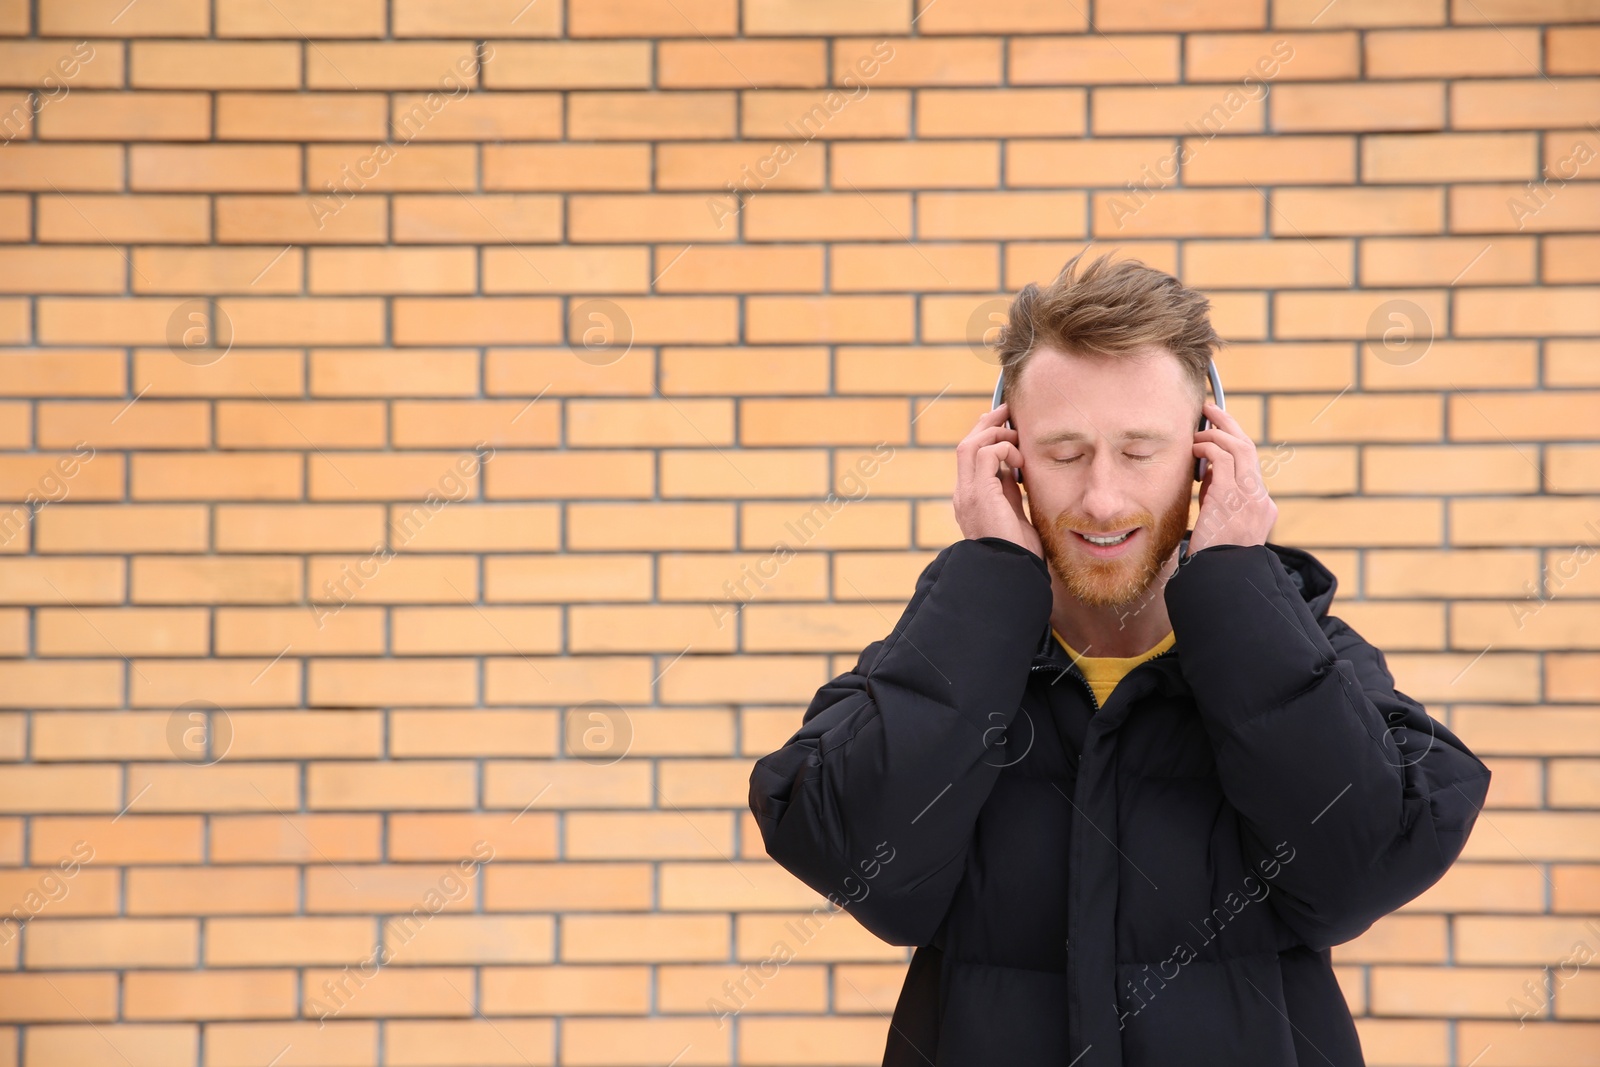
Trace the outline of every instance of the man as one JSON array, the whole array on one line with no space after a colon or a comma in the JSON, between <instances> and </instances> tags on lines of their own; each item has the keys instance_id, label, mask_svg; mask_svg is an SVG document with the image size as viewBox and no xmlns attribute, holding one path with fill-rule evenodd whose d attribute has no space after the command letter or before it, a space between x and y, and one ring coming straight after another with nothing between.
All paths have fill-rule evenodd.
<instances>
[{"instance_id":1,"label":"man","mask_svg":"<svg viewBox=\"0 0 1600 1067\"><path fill-rule=\"evenodd\" d=\"M1205 297L1137 261L1096 260L1078 275L1076 256L1049 287L1027 286L1014 302L999 345L1007 396L956 448L955 517L964 536L927 565L895 630L817 692L796 735L753 768L750 801L769 855L890 944L917 946L892 1021L883 1064L935 1067L1270 1067L1365 1063L1328 951L1436 883L1459 854L1488 791L1489 770L1417 701L1396 689L1382 653L1329 611L1337 581L1310 553L1266 541L1278 510L1264 490L1256 447L1234 418L1205 398L1205 368L1216 346ZM1187 529L1196 458L1208 459L1194 529Z\"/></svg>"}]
</instances>

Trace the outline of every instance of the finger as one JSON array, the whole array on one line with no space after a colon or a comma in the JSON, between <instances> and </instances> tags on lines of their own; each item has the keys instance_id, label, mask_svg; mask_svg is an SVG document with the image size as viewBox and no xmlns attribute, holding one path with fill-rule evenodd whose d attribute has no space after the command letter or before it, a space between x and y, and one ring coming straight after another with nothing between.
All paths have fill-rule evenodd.
<instances>
[{"instance_id":1,"label":"finger","mask_svg":"<svg viewBox=\"0 0 1600 1067\"><path fill-rule=\"evenodd\" d=\"M1009 465L1000 473L1000 479L1005 496L1019 518L1024 516L1022 491Z\"/></svg>"},{"instance_id":2,"label":"finger","mask_svg":"<svg viewBox=\"0 0 1600 1067\"><path fill-rule=\"evenodd\" d=\"M997 429L1010 433L1016 433L1004 426L1008 413L1008 406L1003 404L980 415L973 427L957 446L958 462L961 470L970 469L970 455L978 448L994 440L993 431Z\"/></svg>"},{"instance_id":3,"label":"finger","mask_svg":"<svg viewBox=\"0 0 1600 1067\"><path fill-rule=\"evenodd\" d=\"M1213 401L1208 400L1202 409L1211 423L1246 441L1253 442L1242 426L1233 415Z\"/></svg>"},{"instance_id":4,"label":"finger","mask_svg":"<svg viewBox=\"0 0 1600 1067\"><path fill-rule=\"evenodd\" d=\"M1211 426L1204 430L1196 431L1195 441L1213 443L1224 449L1239 463L1253 462L1254 446L1248 439L1240 436L1221 426Z\"/></svg>"},{"instance_id":5,"label":"finger","mask_svg":"<svg viewBox=\"0 0 1600 1067\"><path fill-rule=\"evenodd\" d=\"M1203 457L1208 460L1207 481L1223 481L1231 484L1234 479L1236 460L1235 454L1214 441L1199 438L1194 444L1194 454L1198 457Z\"/></svg>"},{"instance_id":6,"label":"finger","mask_svg":"<svg viewBox=\"0 0 1600 1067\"><path fill-rule=\"evenodd\" d=\"M986 477L1006 476L1014 479L1010 468L1021 468L1023 464L1022 453L1011 441L1000 440L986 445L979 449L977 453L978 458L974 473Z\"/></svg>"},{"instance_id":7,"label":"finger","mask_svg":"<svg viewBox=\"0 0 1600 1067\"><path fill-rule=\"evenodd\" d=\"M970 471L973 469L972 460L981 449L1000 442L1020 443L1018 432L1004 425L992 425L974 429L964 441L968 458L964 468Z\"/></svg>"}]
</instances>

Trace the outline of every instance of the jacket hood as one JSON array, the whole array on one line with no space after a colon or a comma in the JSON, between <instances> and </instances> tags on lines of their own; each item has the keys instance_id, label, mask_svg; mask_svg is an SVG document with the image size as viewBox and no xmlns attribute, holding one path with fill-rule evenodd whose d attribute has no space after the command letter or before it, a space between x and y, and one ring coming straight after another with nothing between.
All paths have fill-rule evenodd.
<instances>
[{"instance_id":1,"label":"jacket hood","mask_svg":"<svg viewBox=\"0 0 1600 1067\"><path fill-rule=\"evenodd\" d=\"M1313 615L1320 620L1327 614L1337 588L1337 578L1320 560L1305 550L1266 541L1265 546L1274 552L1308 605ZM1047 622L1035 651L1034 663L1038 664L1050 661L1063 666L1070 664L1070 658L1053 637L1051 625ZM1188 529L1180 544L1179 553L1181 558L1187 555L1189 542L1194 530Z\"/></svg>"}]
</instances>

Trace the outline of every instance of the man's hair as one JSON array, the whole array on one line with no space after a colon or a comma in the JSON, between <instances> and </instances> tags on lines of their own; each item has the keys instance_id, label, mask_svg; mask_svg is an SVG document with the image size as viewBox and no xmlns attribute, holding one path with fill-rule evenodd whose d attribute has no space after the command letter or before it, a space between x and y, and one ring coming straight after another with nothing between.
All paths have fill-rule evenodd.
<instances>
[{"instance_id":1,"label":"man's hair","mask_svg":"<svg viewBox=\"0 0 1600 1067\"><path fill-rule=\"evenodd\" d=\"M1012 301L1008 319L995 344L1005 379L1002 400L1009 402L1027 363L1042 345L1067 353L1110 357L1129 356L1155 345L1168 350L1178 359L1200 399L1207 395L1208 365L1215 349L1224 344L1209 322L1209 298L1171 276L1136 259L1114 261L1111 254L1101 255L1078 273L1076 269L1087 248L1070 258L1053 281L1044 287L1029 282Z\"/></svg>"}]
</instances>

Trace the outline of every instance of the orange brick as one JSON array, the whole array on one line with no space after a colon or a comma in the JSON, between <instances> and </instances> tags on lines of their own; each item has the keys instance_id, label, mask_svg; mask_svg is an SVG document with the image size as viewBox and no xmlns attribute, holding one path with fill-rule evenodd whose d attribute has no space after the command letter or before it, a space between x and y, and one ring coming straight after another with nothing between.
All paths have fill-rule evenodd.
<instances>
[{"instance_id":1,"label":"orange brick","mask_svg":"<svg viewBox=\"0 0 1600 1067\"><path fill-rule=\"evenodd\" d=\"M1487 76L1538 76L1537 58L1540 48L1538 31L1533 29L1507 31L1494 28L1421 31L1376 31L1366 36L1366 73L1372 78L1480 77Z\"/></svg>"},{"instance_id":2,"label":"orange brick","mask_svg":"<svg viewBox=\"0 0 1600 1067\"><path fill-rule=\"evenodd\" d=\"M1146 193L1093 194L1094 233L1098 236L1127 237L1174 235L1213 236L1254 236L1262 234L1268 208L1261 195L1253 190L1246 192L1171 189Z\"/></svg>"},{"instance_id":3,"label":"orange brick","mask_svg":"<svg viewBox=\"0 0 1600 1067\"><path fill-rule=\"evenodd\" d=\"M424 1062L466 1057L492 1061L494 1057L514 1053L519 1063L542 1065L554 1063L555 1023L553 1019L527 1019L415 1020L397 1019L383 1024L388 1040L407 1050L410 1055ZM375 1036L369 1045L376 1046ZM493 1010L485 1004L483 1010Z\"/></svg>"},{"instance_id":4,"label":"orange brick","mask_svg":"<svg viewBox=\"0 0 1600 1067\"><path fill-rule=\"evenodd\" d=\"M816 0L808 4L792 0L746 0L744 7L744 31L753 35L828 35L909 32L910 18L904 5L892 0Z\"/></svg>"},{"instance_id":5,"label":"orange brick","mask_svg":"<svg viewBox=\"0 0 1600 1067\"><path fill-rule=\"evenodd\" d=\"M1363 139L1363 180L1372 183L1534 179L1537 166L1536 142L1532 134L1472 134L1436 133L1411 135L1403 134L1370 136Z\"/></svg>"},{"instance_id":6,"label":"orange brick","mask_svg":"<svg viewBox=\"0 0 1600 1067\"><path fill-rule=\"evenodd\" d=\"M128 264L119 251L111 248L63 248L0 246L0 292L110 293L122 291Z\"/></svg>"},{"instance_id":7,"label":"orange brick","mask_svg":"<svg viewBox=\"0 0 1600 1067\"><path fill-rule=\"evenodd\" d=\"M301 182L302 149L297 145L173 145L148 144L129 146L129 188L138 191L167 192L292 192L299 190Z\"/></svg>"},{"instance_id":8,"label":"orange brick","mask_svg":"<svg viewBox=\"0 0 1600 1067\"><path fill-rule=\"evenodd\" d=\"M47 918L30 924L30 934L24 958L29 969L175 967L198 966L198 923L191 919L116 919L53 921Z\"/></svg>"},{"instance_id":9,"label":"orange brick","mask_svg":"<svg viewBox=\"0 0 1600 1067\"><path fill-rule=\"evenodd\" d=\"M476 196L454 194L429 196L403 195L392 198L394 240L404 243L462 243L505 244L558 241L562 232L562 200L558 196L534 194L495 194ZM359 203L381 223L384 205L379 198L358 198L345 202L341 215Z\"/></svg>"},{"instance_id":10,"label":"orange brick","mask_svg":"<svg viewBox=\"0 0 1600 1067\"><path fill-rule=\"evenodd\" d=\"M642 194L638 195L574 195L568 199L568 237L572 242L661 241L728 241L736 236L731 227L718 226L727 216L717 214L705 196L692 194Z\"/></svg>"},{"instance_id":11,"label":"orange brick","mask_svg":"<svg viewBox=\"0 0 1600 1067\"><path fill-rule=\"evenodd\" d=\"M1320 0L1282 0L1273 7L1274 26L1325 29L1350 26L1417 25L1441 25L1445 22L1449 0L1355 0L1351 4L1339 4L1339 10L1328 10Z\"/></svg>"},{"instance_id":12,"label":"orange brick","mask_svg":"<svg viewBox=\"0 0 1600 1067\"><path fill-rule=\"evenodd\" d=\"M1530 283L1534 280L1535 246L1532 238L1501 238L1492 242L1477 238L1373 238L1361 240L1360 276L1365 284L1379 286Z\"/></svg>"},{"instance_id":13,"label":"orange brick","mask_svg":"<svg viewBox=\"0 0 1600 1067\"><path fill-rule=\"evenodd\" d=\"M1441 232L1443 228L1443 189L1422 187L1414 189L1358 189L1340 190L1287 189L1273 192L1270 222L1273 234L1280 236L1333 236L1349 234L1416 234Z\"/></svg>"},{"instance_id":14,"label":"orange brick","mask_svg":"<svg viewBox=\"0 0 1600 1067\"><path fill-rule=\"evenodd\" d=\"M1562 185L1553 180L1547 183L1526 183L1522 185L1486 185L1468 186L1458 190L1462 195L1452 198L1450 209L1450 227L1458 232L1485 233L1517 231L1531 233L1586 230L1600 202L1600 183L1574 183Z\"/></svg>"},{"instance_id":15,"label":"orange brick","mask_svg":"<svg viewBox=\"0 0 1600 1067\"><path fill-rule=\"evenodd\" d=\"M1086 95L1082 89L992 89L974 90L947 89L943 90L919 90L916 95L917 113L917 133L919 137L1030 136L1059 136L1080 135L1084 132Z\"/></svg>"},{"instance_id":16,"label":"orange brick","mask_svg":"<svg viewBox=\"0 0 1600 1067\"><path fill-rule=\"evenodd\" d=\"M676 0L672 5L662 5L649 0L569 0L569 35L575 37L730 37L737 33L738 0Z\"/></svg>"},{"instance_id":17,"label":"orange brick","mask_svg":"<svg viewBox=\"0 0 1600 1067\"><path fill-rule=\"evenodd\" d=\"M1325 288L1351 284L1355 276L1354 242L1347 240L1310 241L1297 239L1272 241L1191 241L1186 244L1182 279L1187 284L1201 289L1232 288Z\"/></svg>"},{"instance_id":18,"label":"orange brick","mask_svg":"<svg viewBox=\"0 0 1600 1067\"><path fill-rule=\"evenodd\" d=\"M8 1021L92 1023L96 1021L110 1021L117 1017L117 975L113 973L97 973L56 975L36 974L0 974L0 1017ZM42 1032L53 1028L39 1027Z\"/></svg>"},{"instance_id":19,"label":"orange brick","mask_svg":"<svg viewBox=\"0 0 1600 1067\"><path fill-rule=\"evenodd\" d=\"M1450 88L1450 110L1452 126L1463 129L1513 130L1586 125L1600 105L1600 78L1570 78L1558 84L1547 79L1519 80L1502 79L1452 82Z\"/></svg>"},{"instance_id":20,"label":"orange brick","mask_svg":"<svg viewBox=\"0 0 1600 1067\"><path fill-rule=\"evenodd\" d=\"M1592 13L1581 3L1575 5L1554 0L1485 0L1479 5L1458 4L1454 14L1454 20L1463 23L1496 22L1575 22L1590 21Z\"/></svg>"},{"instance_id":21,"label":"orange brick","mask_svg":"<svg viewBox=\"0 0 1600 1067\"><path fill-rule=\"evenodd\" d=\"M1364 290L1355 292L1296 292L1275 294L1274 301L1277 335L1286 338L1369 337L1369 322L1388 301L1404 299L1420 310L1418 330L1422 330L1425 323L1432 322L1434 333L1443 332L1446 310L1443 294L1436 291L1412 290L1383 291ZM1419 411L1416 416L1420 422L1424 417ZM1379 397L1374 399L1384 401L1391 398Z\"/></svg>"},{"instance_id":22,"label":"orange brick","mask_svg":"<svg viewBox=\"0 0 1600 1067\"><path fill-rule=\"evenodd\" d=\"M637 93L577 92L568 97L568 125L570 137L587 140L634 140L649 137L665 140L708 139L733 136L735 122L735 96L730 93L703 92Z\"/></svg>"},{"instance_id":23,"label":"orange brick","mask_svg":"<svg viewBox=\"0 0 1600 1067\"><path fill-rule=\"evenodd\" d=\"M1255 28L1266 26L1266 5L1264 0L1253 0L1231 4L1223 0L1198 0L1178 8L1155 0L1102 0L1095 14L1097 28L1106 30L1197 29Z\"/></svg>"},{"instance_id":24,"label":"orange brick","mask_svg":"<svg viewBox=\"0 0 1600 1067\"><path fill-rule=\"evenodd\" d=\"M480 54L471 42L421 42L405 41L378 43L365 41L354 44L328 42L306 50L306 88L326 90L380 90L423 89L453 97L478 84L481 67Z\"/></svg>"},{"instance_id":25,"label":"orange brick","mask_svg":"<svg viewBox=\"0 0 1600 1067\"><path fill-rule=\"evenodd\" d=\"M325 141L358 140L381 140L385 133L387 105L383 95L372 93L271 93L223 92L216 95L216 136L218 140L279 141L318 140Z\"/></svg>"},{"instance_id":26,"label":"orange brick","mask_svg":"<svg viewBox=\"0 0 1600 1067\"><path fill-rule=\"evenodd\" d=\"M299 499L303 493L301 457L290 454L236 456L227 454L173 453L135 456L132 468L132 500Z\"/></svg>"},{"instance_id":27,"label":"orange brick","mask_svg":"<svg viewBox=\"0 0 1600 1067\"><path fill-rule=\"evenodd\" d=\"M1088 28L1084 10L1075 6L1053 3L1048 0L917 0L915 23L922 34L1081 32Z\"/></svg>"},{"instance_id":28,"label":"orange brick","mask_svg":"<svg viewBox=\"0 0 1600 1067\"><path fill-rule=\"evenodd\" d=\"M1553 236L1545 239L1544 248L1543 280L1549 283L1600 281L1600 237L1581 235L1567 236ZM1528 280L1521 278L1508 280Z\"/></svg>"},{"instance_id":29,"label":"orange brick","mask_svg":"<svg viewBox=\"0 0 1600 1067\"><path fill-rule=\"evenodd\" d=\"M39 236L42 241L95 242L112 241L158 243L206 243L211 235L208 205L204 196L106 196L91 194L41 196L37 207Z\"/></svg>"},{"instance_id":30,"label":"orange brick","mask_svg":"<svg viewBox=\"0 0 1600 1067\"><path fill-rule=\"evenodd\" d=\"M1593 180L1597 175L1587 165L1600 155L1600 131L1591 130L1548 132L1545 137L1541 174L1549 180L1562 182L1579 179Z\"/></svg>"},{"instance_id":31,"label":"orange brick","mask_svg":"<svg viewBox=\"0 0 1600 1067\"><path fill-rule=\"evenodd\" d=\"M853 87L818 91L788 90L751 90L742 94L740 135L745 138L776 138L792 147L811 140L904 138L910 131L910 92L898 89L873 89L864 82Z\"/></svg>"},{"instance_id":32,"label":"orange brick","mask_svg":"<svg viewBox=\"0 0 1600 1067\"><path fill-rule=\"evenodd\" d=\"M112 145L64 145L14 142L6 142L7 167L0 171L0 189L64 192L82 190L116 190L122 188L121 159L122 149Z\"/></svg>"},{"instance_id":33,"label":"orange brick","mask_svg":"<svg viewBox=\"0 0 1600 1067\"><path fill-rule=\"evenodd\" d=\"M664 89L735 89L821 86L826 79L826 51L823 41L701 40L663 40L657 46L657 85Z\"/></svg>"},{"instance_id":34,"label":"orange brick","mask_svg":"<svg viewBox=\"0 0 1600 1067\"><path fill-rule=\"evenodd\" d=\"M650 48L646 42L506 42L495 45L491 59L484 66L483 79L486 87L492 89L550 89L649 88L651 84Z\"/></svg>"},{"instance_id":35,"label":"orange brick","mask_svg":"<svg viewBox=\"0 0 1600 1067\"><path fill-rule=\"evenodd\" d=\"M372 951L370 923L360 918L298 917L218 917L207 921L206 967L213 967L312 964L336 964L364 958Z\"/></svg>"},{"instance_id":36,"label":"orange brick","mask_svg":"<svg viewBox=\"0 0 1600 1067\"><path fill-rule=\"evenodd\" d=\"M924 239L1020 239L1081 236L1085 233L1087 201L1086 194L1075 192L929 192L918 196L917 233Z\"/></svg>"},{"instance_id":37,"label":"orange brick","mask_svg":"<svg viewBox=\"0 0 1600 1067\"><path fill-rule=\"evenodd\" d=\"M211 100L201 93L98 93L80 90L69 94L48 110L41 110L37 136L52 141L203 141L211 136Z\"/></svg>"},{"instance_id":38,"label":"orange brick","mask_svg":"<svg viewBox=\"0 0 1600 1067\"><path fill-rule=\"evenodd\" d=\"M52 96L63 89L120 88L124 80L124 63L121 43L112 41L28 40L0 41L0 85L37 88Z\"/></svg>"},{"instance_id":39,"label":"orange brick","mask_svg":"<svg viewBox=\"0 0 1600 1067\"><path fill-rule=\"evenodd\" d=\"M1181 161L1185 185L1263 185L1338 184L1354 182L1356 147L1354 137L1288 136L1184 138L1177 158ZM1145 182L1164 180L1173 171L1172 154L1167 153L1149 174L1140 175Z\"/></svg>"},{"instance_id":40,"label":"orange brick","mask_svg":"<svg viewBox=\"0 0 1600 1067\"><path fill-rule=\"evenodd\" d=\"M142 815L129 813L113 823L98 817L53 816L33 818L30 845L31 862L38 865L53 865L68 857L88 856L90 861L109 866L170 863L197 863L201 860L204 831L201 817L191 815Z\"/></svg>"},{"instance_id":41,"label":"orange brick","mask_svg":"<svg viewBox=\"0 0 1600 1067\"><path fill-rule=\"evenodd\" d=\"M1458 966L1450 968L1379 966L1371 970L1373 1011L1382 1014L1446 1014L1476 1016L1516 1017L1516 1010L1507 1006L1507 1001L1524 995L1523 982L1531 980L1542 984L1544 972L1529 968L1473 968Z\"/></svg>"},{"instance_id":42,"label":"orange brick","mask_svg":"<svg viewBox=\"0 0 1600 1067\"><path fill-rule=\"evenodd\" d=\"M380 816L372 815L271 813L262 815L248 814L210 815L212 862L220 864L258 863L310 863L369 862L377 860L380 854Z\"/></svg>"},{"instance_id":43,"label":"orange brick","mask_svg":"<svg viewBox=\"0 0 1600 1067\"><path fill-rule=\"evenodd\" d=\"M999 286L998 250L992 245L835 245L831 255L831 279L834 292L860 291L889 292L924 290L992 290Z\"/></svg>"},{"instance_id":44,"label":"orange brick","mask_svg":"<svg viewBox=\"0 0 1600 1067\"><path fill-rule=\"evenodd\" d=\"M831 84L851 88L864 82L874 87L940 85L992 85L1001 82L1002 44L999 39L867 38L839 38L834 44Z\"/></svg>"},{"instance_id":45,"label":"orange brick","mask_svg":"<svg viewBox=\"0 0 1600 1067\"><path fill-rule=\"evenodd\" d=\"M1191 33L1185 37L1185 71L1190 80L1250 83L1311 80L1317 81L1356 78L1360 63L1359 36L1353 33L1290 33L1274 32L1253 34Z\"/></svg>"},{"instance_id":46,"label":"orange brick","mask_svg":"<svg viewBox=\"0 0 1600 1067\"><path fill-rule=\"evenodd\" d=\"M1154 167L1163 159L1177 159L1177 141L1169 138L1091 138L1078 140L1012 140L1005 143L1005 163L1007 184L1012 187L1053 187L1091 185L1121 185L1142 180L1145 169Z\"/></svg>"},{"instance_id":47,"label":"orange brick","mask_svg":"<svg viewBox=\"0 0 1600 1067\"><path fill-rule=\"evenodd\" d=\"M1139 82L1152 83L1178 81L1179 40L1174 36L1136 35L1112 36L1098 33L1091 36L1061 37L1019 37L1010 40L1009 77L1013 85L1072 85Z\"/></svg>"},{"instance_id":48,"label":"orange brick","mask_svg":"<svg viewBox=\"0 0 1600 1067\"><path fill-rule=\"evenodd\" d=\"M284 240L302 244L323 243L374 243L384 240L387 207L381 196L324 195L315 196L265 195L217 196L215 206L218 242L226 244L250 244Z\"/></svg>"},{"instance_id":49,"label":"orange brick","mask_svg":"<svg viewBox=\"0 0 1600 1067\"><path fill-rule=\"evenodd\" d=\"M38 32L43 36L179 37L208 35L211 27L209 5L205 0L158 0L139 11L123 10L124 5L116 0L43 0L38 6Z\"/></svg>"},{"instance_id":50,"label":"orange brick","mask_svg":"<svg viewBox=\"0 0 1600 1067\"><path fill-rule=\"evenodd\" d=\"M483 186L485 190L535 190L618 191L644 190L650 187L651 161L650 146L642 144L561 145L525 144L487 144L482 146ZM664 152L673 146L664 145L658 150Z\"/></svg>"},{"instance_id":51,"label":"orange brick","mask_svg":"<svg viewBox=\"0 0 1600 1067\"><path fill-rule=\"evenodd\" d=\"M217 35L225 37L312 38L383 36L384 31L384 5L381 0L359 0L332 6L318 3L314 0L216 0Z\"/></svg>"},{"instance_id":52,"label":"orange brick","mask_svg":"<svg viewBox=\"0 0 1600 1067\"><path fill-rule=\"evenodd\" d=\"M309 254L309 285L312 292L345 294L354 293L471 293L477 286L476 254L474 249L433 247L406 249L385 248L369 249L314 249Z\"/></svg>"},{"instance_id":53,"label":"orange brick","mask_svg":"<svg viewBox=\"0 0 1600 1067\"><path fill-rule=\"evenodd\" d=\"M746 336L755 343L856 342L903 342L912 339L912 303L909 297L849 296L809 297L761 296L748 298Z\"/></svg>"},{"instance_id":54,"label":"orange brick","mask_svg":"<svg viewBox=\"0 0 1600 1067\"><path fill-rule=\"evenodd\" d=\"M394 343L405 345L552 342L561 339L559 302L552 298L489 297L398 299L394 301L392 331Z\"/></svg>"},{"instance_id":55,"label":"orange brick","mask_svg":"<svg viewBox=\"0 0 1600 1067\"><path fill-rule=\"evenodd\" d=\"M832 184L858 189L942 188L987 188L999 185L1000 155L998 143L961 141L927 143L909 141L901 143L865 144L839 144L832 149Z\"/></svg>"},{"instance_id":56,"label":"orange brick","mask_svg":"<svg viewBox=\"0 0 1600 1067\"><path fill-rule=\"evenodd\" d=\"M651 277L648 249L643 248L576 248L548 248L485 249L483 253L484 275L482 286L485 293L565 292L582 293L611 293L642 292L648 289Z\"/></svg>"},{"instance_id":57,"label":"orange brick","mask_svg":"<svg viewBox=\"0 0 1600 1067\"><path fill-rule=\"evenodd\" d=\"M1496 332L1517 335L1553 335L1593 334L1600 309L1596 297L1600 289L1592 287L1563 287L1546 290L1534 289L1502 289L1488 288L1462 292L1456 311L1455 327L1459 335L1480 336Z\"/></svg>"},{"instance_id":58,"label":"orange brick","mask_svg":"<svg viewBox=\"0 0 1600 1067\"><path fill-rule=\"evenodd\" d=\"M455 0L392 0L392 31L395 37L425 37L458 36L486 38L513 37L553 37L562 34L562 9L560 5L540 3L529 6L525 0L484 0L465 6Z\"/></svg>"},{"instance_id":59,"label":"orange brick","mask_svg":"<svg viewBox=\"0 0 1600 1067\"><path fill-rule=\"evenodd\" d=\"M1317 85L1287 84L1274 87L1273 120L1275 128L1287 132L1330 131L1421 130L1441 128L1444 123L1444 85L1436 82L1419 81L1372 84ZM1458 113L1452 103L1452 116Z\"/></svg>"},{"instance_id":60,"label":"orange brick","mask_svg":"<svg viewBox=\"0 0 1600 1067\"><path fill-rule=\"evenodd\" d=\"M729 292L820 291L823 285L823 249L813 246L760 247L706 245L685 247L663 246L656 251L655 288L661 292Z\"/></svg>"},{"instance_id":61,"label":"orange brick","mask_svg":"<svg viewBox=\"0 0 1600 1067\"><path fill-rule=\"evenodd\" d=\"M297 89L301 81L301 48L286 42L238 42L138 41L130 45L130 84L138 89Z\"/></svg>"},{"instance_id":62,"label":"orange brick","mask_svg":"<svg viewBox=\"0 0 1600 1067\"><path fill-rule=\"evenodd\" d=\"M169 1019L280 1018L293 1016L296 976L293 970L217 970L200 973L173 973L154 971L131 972L124 976L123 1013L127 1019L152 1020Z\"/></svg>"},{"instance_id":63,"label":"orange brick","mask_svg":"<svg viewBox=\"0 0 1600 1067\"><path fill-rule=\"evenodd\" d=\"M901 240L910 232L910 196L902 194L786 194L772 192L753 198L741 214L747 240L833 240L837 238Z\"/></svg>"},{"instance_id":64,"label":"orange brick","mask_svg":"<svg viewBox=\"0 0 1600 1067\"><path fill-rule=\"evenodd\" d=\"M428 141L527 140L554 140L560 138L562 130L562 109L559 94L528 92L471 93L463 90L458 93L394 93L387 134L395 142Z\"/></svg>"},{"instance_id":65,"label":"orange brick","mask_svg":"<svg viewBox=\"0 0 1600 1067\"><path fill-rule=\"evenodd\" d=\"M1265 87L1216 85L1139 88L1098 88L1091 93L1091 127L1095 135L1185 133L1211 137L1220 134L1259 133L1264 129Z\"/></svg>"},{"instance_id":66,"label":"orange brick","mask_svg":"<svg viewBox=\"0 0 1600 1067\"><path fill-rule=\"evenodd\" d=\"M1550 29L1546 31L1546 68L1550 74L1600 74L1600 60L1596 60L1597 50L1600 45L1600 27L1587 27L1576 26Z\"/></svg>"}]
</instances>

